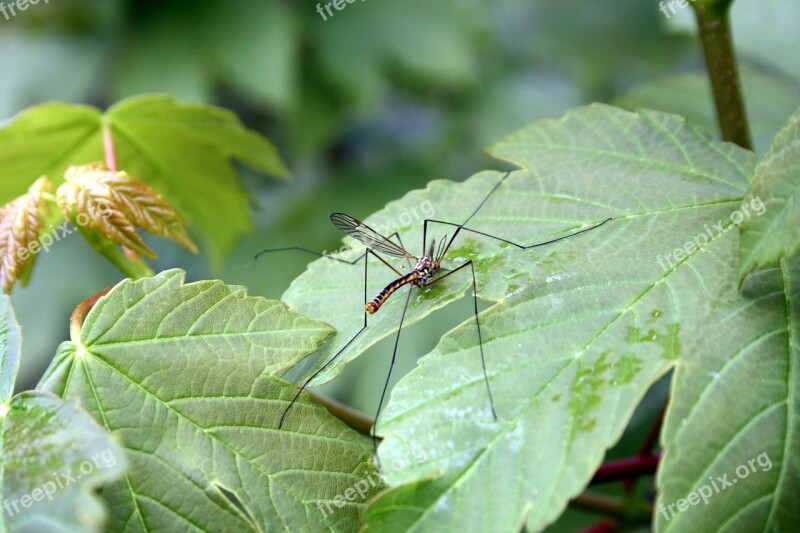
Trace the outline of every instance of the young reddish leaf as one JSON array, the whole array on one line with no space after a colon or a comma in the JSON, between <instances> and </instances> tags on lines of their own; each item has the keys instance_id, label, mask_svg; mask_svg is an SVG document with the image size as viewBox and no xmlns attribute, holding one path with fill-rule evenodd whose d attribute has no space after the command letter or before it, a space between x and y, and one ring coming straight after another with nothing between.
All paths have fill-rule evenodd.
<instances>
[{"instance_id":1,"label":"young reddish leaf","mask_svg":"<svg viewBox=\"0 0 800 533\"><path fill-rule=\"evenodd\" d=\"M97 231L106 238L150 258L156 258L155 254L144 242L136 230L137 226L147 231L173 240L196 254L197 248L187 233L182 219L175 209L169 204L153 189L124 172L117 172L107 169L103 163L93 163L87 165L70 167L65 174L65 182L57 189L57 201L64 215L80 226Z\"/></svg>"},{"instance_id":2,"label":"young reddish leaf","mask_svg":"<svg viewBox=\"0 0 800 533\"><path fill-rule=\"evenodd\" d=\"M15 282L21 277L27 266L33 263L37 252L41 249L41 245L38 241L43 222L44 214L48 201L44 194L52 191L52 185L46 177L42 176L31 186L26 194L4 205L0 210L0 283L5 293L10 293Z\"/></svg>"}]
</instances>

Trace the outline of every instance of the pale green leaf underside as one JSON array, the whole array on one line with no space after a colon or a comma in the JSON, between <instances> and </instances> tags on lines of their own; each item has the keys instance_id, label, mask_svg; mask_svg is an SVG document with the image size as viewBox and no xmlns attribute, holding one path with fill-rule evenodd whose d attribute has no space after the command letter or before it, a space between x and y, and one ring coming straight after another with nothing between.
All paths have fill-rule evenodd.
<instances>
[{"instance_id":1,"label":"pale green leaf underside","mask_svg":"<svg viewBox=\"0 0 800 533\"><path fill-rule=\"evenodd\" d=\"M109 126L114 144L118 168L156 188L190 223L201 231L213 257L217 259L232 246L236 238L250 227L249 200L238 179L232 159L237 159L261 172L276 176L285 176L287 172L273 147L266 139L243 127L235 115L223 109L202 105L179 103L167 96L143 96L122 101L103 114L95 108L57 103L46 104L28 109L0 130L0 203L4 203L22 194L36 178L45 174L58 186L68 166L104 160L102 129L105 124Z\"/></svg>"},{"instance_id":2,"label":"pale green leaf underside","mask_svg":"<svg viewBox=\"0 0 800 533\"><path fill-rule=\"evenodd\" d=\"M13 312L9 296L3 293L0 297L0 428L10 409L10 404L20 363L21 339L20 329ZM4 472L3 463L4 451L2 434L0 437L0 500L4 499L7 491L3 484ZM0 532L8 531L4 519L0 523Z\"/></svg>"},{"instance_id":3,"label":"pale green leaf underside","mask_svg":"<svg viewBox=\"0 0 800 533\"><path fill-rule=\"evenodd\" d=\"M798 325L800 321L800 261L792 261L782 260L780 266L753 274L744 295L738 295L736 270L716 268L706 273L707 277L716 276L716 285L725 288L725 298L686 320L709 326L691 339L691 350L686 350L675 372L670 409L662 432L666 451L658 479L660 489L655 519L659 531L788 531L796 529L800 516L796 500L800 484L800 462L796 453L800 446L800 347ZM725 260L734 265L737 249L732 247Z\"/></svg>"},{"instance_id":4,"label":"pale green leaf underside","mask_svg":"<svg viewBox=\"0 0 800 533\"><path fill-rule=\"evenodd\" d=\"M2 526L11 531L100 531L108 515L100 500L91 492L103 484L120 478L126 467L126 459L121 446L109 435L83 410L50 394L35 391L18 394L9 403L10 410L2 423L3 503Z\"/></svg>"},{"instance_id":5,"label":"pale green leaf underside","mask_svg":"<svg viewBox=\"0 0 800 533\"><path fill-rule=\"evenodd\" d=\"M278 431L279 417L297 389L269 375L315 350L331 331L327 326L287 311L282 303L248 296L242 287L227 286L218 281L184 284L181 271L168 271L151 278L122 282L96 304L85 320L80 339L63 344L41 385L66 397L79 397L103 424L121 435L132 465L124 481L102 491L114 513L110 529L242 531L352 529L363 501L350 502L326 516L316 506L334 498L373 470L369 440L357 435L304 395ZM240 505L234 504L225 494L232 495Z\"/></svg>"},{"instance_id":6,"label":"pale green leaf underside","mask_svg":"<svg viewBox=\"0 0 800 533\"><path fill-rule=\"evenodd\" d=\"M714 280L698 276L698 270L724 266L735 232L714 235L706 250L661 267L658 260L715 223L732 228L728 215L739 205L754 164L753 154L732 145L717 143L678 117L647 111L638 114L598 105L572 111L561 120L538 122L492 147L493 155L520 165L470 223L470 227L528 245L613 217L613 221L582 236L530 251L519 251L475 235L462 234L444 262L450 268L467 257L477 261L478 294L493 304L481 314L484 348L499 420L492 422L481 374L474 321L469 319L445 337L435 351L397 386L377 429L385 438L379 452L390 483L412 482L447 472L434 486L401 488L382 497L369 509L369 525L404 524L414 530L461 529L516 531L527 518L529 529L538 530L558 516L567 501L585 486L607 449L617 440L635 407L649 386L674 364L697 325L683 319L715 301L703 296L714 291ZM330 345L338 348L361 326L363 301L362 268L323 260L313 263L283 296L298 311L332 324L340 332ZM438 181L395 202L366 221L388 234L396 228L411 251L421 249L421 223L397 223L429 200L437 219L460 222L478 205L502 174L487 171L460 184ZM369 329L341 359L350 360L381 337L393 333L404 298L396 295L370 321ZM407 321L413 323L465 293L468 275L413 298ZM390 466L414 444L425 450L427 459L401 469ZM306 374L332 353L330 349L308 360L302 370ZM453 229L433 226L433 237ZM417 499L413 493L424 488L427 498ZM409 524L407 511L418 514Z\"/></svg>"},{"instance_id":7,"label":"pale green leaf underside","mask_svg":"<svg viewBox=\"0 0 800 533\"><path fill-rule=\"evenodd\" d=\"M8 401L12 396L20 362L21 337L20 330L15 318L9 296L4 294L0 296L0 405Z\"/></svg>"},{"instance_id":8,"label":"pale green leaf underside","mask_svg":"<svg viewBox=\"0 0 800 533\"><path fill-rule=\"evenodd\" d=\"M745 220L741 226L740 274L742 278L754 270L768 266L775 266L783 256L794 256L800 249L800 169L800 110L798 110L776 137L769 153L758 165L746 198L747 202L760 198L765 208L763 215Z\"/></svg>"}]
</instances>

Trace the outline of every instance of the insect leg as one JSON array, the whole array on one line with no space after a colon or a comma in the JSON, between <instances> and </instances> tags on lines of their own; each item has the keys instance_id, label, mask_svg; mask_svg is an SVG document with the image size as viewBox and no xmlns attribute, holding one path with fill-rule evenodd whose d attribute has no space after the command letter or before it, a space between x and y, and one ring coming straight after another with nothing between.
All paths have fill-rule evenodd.
<instances>
[{"instance_id":1,"label":"insect leg","mask_svg":"<svg viewBox=\"0 0 800 533\"><path fill-rule=\"evenodd\" d=\"M486 365L482 339L482 335L478 311L477 298L477 285L473 260L468 260L463 264L454 269L449 271L445 274L434 279L425 284L426 287L440 281L466 267L470 266L472 277L473 300L474 308L474 314L477 330L481 362L484 380L491 410L493 418L496 420L497 416L491 391Z\"/></svg>"},{"instance_id":2,"label":"insect leg","mask_svg":"<svg viewBox=\"0 0 800 533\"><path fill-rule=\"evenodd\" d=\"M399 244L401 248L407 250L404 245L400 236L398 232L394 232L393 234L388 237L389 238L396 237ZM413 268L413 264L410 257L407 254L406 258L409 268Z\"/></svg>"},{"instance_id":3,"label":"insect leg","mask_svg":"<svg viewBox=\"0 0 800 533\"><path fill-rule=\"evenodd\" d=\"M462 225L450 222L431 219L426 219L425 223L429 222L442 224L457 227L456 232L463 230L507 243L520 249L524 250L557 242L572 237L599 227L613 219L609 217L601 222L557 238L528 245L519 244L506 239L477 230L465 227Z\"/></svg>"},{"instance_id":4,"label":"insect leg","mask_svg":"<svg viewBox=\"0 0 800 533\"><path fill-rule=\"evenodd\" d=\"M257 260L261 256L267 253L295 250L314 255L318 257L326 258L347 264L355 264L365 256L366 252L355 259L350 261L322 253L298 246L289 247L270 249L266 249L259 252L253 258Z\"/></svg>"},{"instance_id":5,"label":"insect leg","mask_svg":"<svg viewBox=\"0 0 800 533\"><path fill-rule=\"evenodd\" d=\"M282 414L277 428L281 428L288 412L298 399L301 394L311 382L315 378L335 361L361 334L368 326L367 320L368 315L365 310L363 325L355 335L332 357L321 367L316 371L304 382ZM368 256L372 255L379 258L385 263L385 261L369 249L360 257L364 257L364 300L366 305L368 295L367 291L368 271ZM394 269L386 263L390 268Z\"/></svg>"},{"instance_id":6,"label":"insect leg","mask_svg":"<svg viewBox=\"0 0 800 533\"><path fill-rule=\"evenodd\" d=\"M503 177L496 183L480 203L462 224L447 223L457 228L440 255L440 258L444 256L452 243L460 231L483 206L487 202L489 198L499 187L511 173L511 171L507 171ZM423 226L423 246L425 246L427 242L427 225L429 221L438 222L430 219L425 219Z\"/></svg>"},{"instance_id":7,"label":"insect leg","mask_svg":"<svg viewBox=\"0 0 800 533\"><path fill-rule=\"evenodd\" d=\"M375 417L375 421L373 425L372 436L373 446L376 458L377 458L377 425L379 417L385 397L392 372L395 364L400 335L402 330L402 327L413 289L413 286L408 292L398 328L394 345L391 361L378 406Z\"/></svg>"}]
</instances>

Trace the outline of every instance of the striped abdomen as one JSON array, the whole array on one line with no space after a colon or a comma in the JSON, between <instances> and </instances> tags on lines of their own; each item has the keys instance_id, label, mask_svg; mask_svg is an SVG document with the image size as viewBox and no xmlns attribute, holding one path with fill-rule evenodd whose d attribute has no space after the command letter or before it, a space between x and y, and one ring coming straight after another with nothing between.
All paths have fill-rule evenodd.
<instances>
[{"instance_id":1,"label":"striped abdomen","mask_svg":"<svg viewBox=\"0 0 800 533\"><path fill-rule=\"evenodd\" d=\"M415 270L399 278L388 285L382 290L369 302L365 306L366 311L371 314L375 313L383 304L391 294L403 286L416 280L422 277L421 273Z\"/></svg>"}]
</instances>

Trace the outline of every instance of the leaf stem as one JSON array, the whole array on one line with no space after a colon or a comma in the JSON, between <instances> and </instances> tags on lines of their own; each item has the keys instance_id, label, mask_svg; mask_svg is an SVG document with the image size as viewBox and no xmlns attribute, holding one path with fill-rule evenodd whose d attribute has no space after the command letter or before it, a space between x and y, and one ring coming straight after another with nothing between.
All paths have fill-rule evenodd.
<instances>
[{"instance_id":1,"label":"leaf stem","mask_svg":"<svg viewBox=\"0 0 800 533\"><path fill-rule=\"evenodd\" d=\"M620 527L620 522L629 526L634 524L649 523L652 518L653 508L648 502L631 502L615 497L590 491L587 491L568 502L571 507L601 514L609 518L583 531L585 532L596 531L614 531Z\"/></svg>"},{"instance_id":2,"label":"leaf stem","mask_svg":"<svg viewBox=\"0 0 800 533\"><path fill-rule=\"evenodd\" d=\"M587 491L571 500L569 505L575 507L585 510L602 514L608 516L623 519L627 518L627 508L623 500L610 496Z\"/></svg>"},{"instance_id":3,"label":"leaf stem","mask_svg":"<svg viewBox=\"0 0 800 533\"><path fill-rule=\"evenodd\" d=\"M648 454L609 462L601 466L597 471L589 484L598 484L627 479L644 475L650 475L655 473L660 459L660 454Z\"/></svg>"},{"instance_id":4,"label":"leaf stem","mask_svg":"<svg viewBox=\"0 0 800 533\"><path fill-rule=\"evenodd\" d=\"M668 404L668 399L664 404L649 430L639 449L639 456L645 456L650 455L658 444L659 435L662 427Z\"/></svg>"},{"instance_id":5,"label":"leaf stem","mask_svg":"<svg viewBox=\"0 0 800 533\"><path fill-rule=\"evenodd\" d=\"M654 420L638 451L638 455L642 457L650 456L658 445L658 440L668 405L668 398L657 416ZM628 494L632 491L636 480L635 478L624 479L624 491Z\"/></svg>"},{"instance_id":6,"label":"leaf stem","mask_svg":"<svg viewBox=\"0 0 800 533\"><path fill-rule=\"evenodd\" d=\"M70 338L75 344L79 343L82 324L86 316L100 298L107 294L111 289L113 287L110 286L78 304L70 317Z\"/></svg>"},{"instance_id":7,"label":"leaf stem","mask_svg":"<svg viewBox=\"0 0 800 533\"><path fill-rule=\"evenodd\" d=\"M729 10L733 0L699 0L691 2L697 21L715 102L718 120L723 140L735 143L744 148L753 150L737 66L730 25Z\"/></svg>"},{"instance_id":8,"label":"leaf stem","mask_svg":"<svg viewBox=\"0 0 800 533\"><path fill-rule=\"evenodd\" d=\"M80 232L91 246L100 254L106 258L126 275L132 279L136 279L155 275L150 268L138 255L134 256L128 255L115 243L106 239L101 235L94 231L81 226L77 226Z\"/></svg>"},{"instance_id":9,"label":"leaf stem","mask_svg":"<svg viewBox=\"0 0 800 533\"><path fill-rule=\"evenodd\" d=\"M616 521L612 520L605 520L589 527L583 530L582 533L608 533L618 530L619 525Z\"/></svg>"},{"instance_id":10,"label":"leaf stem","mask_svg":"<svg viewBox=\"0 0 800 533\"><path fill-rule=\"evenodd\" d=\"M117 170L117 165L114 147L113 138L108 124L105 124L103 128L103 140L104 146L106 167L110 170L116 172Z\"/></svg>"},{"instance_id":11,"label":"leaf stem","mask_svg":"<svg viewBox=\"0 0 800 533\"><path fill-rule=\"evenodd\" d=\"M327 408L330 413L341 420L353 429L365 435L370 436L374 420L368 416L348 406L330 398L313 391L309 391L312 397Z\"/></svg>"}]
</instances>

